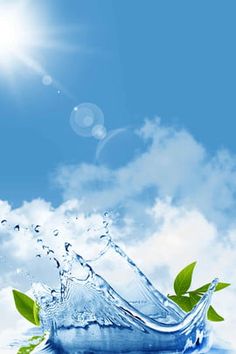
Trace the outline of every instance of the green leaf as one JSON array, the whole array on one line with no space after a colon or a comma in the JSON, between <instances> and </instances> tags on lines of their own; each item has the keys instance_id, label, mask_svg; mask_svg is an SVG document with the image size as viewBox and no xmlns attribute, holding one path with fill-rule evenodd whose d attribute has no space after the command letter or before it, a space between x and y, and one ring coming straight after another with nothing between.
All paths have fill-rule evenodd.
<instances>
[{"instance_id":1,"label":"green leaf","mask_svg":"<svg viewBox=\"0 0 236 354\"><path fill-rule=\"evenodd\" d=\"M190 312L194 306L198 303L202 296L209 290L210 282L193 291L189 291L192 281L193 272L197 262L193 262L180 271L176 277L174 283L174 288L176 295L168 295L168 297L180 306L185 312ZM214 308L211 305L208 310L207 316L210 321L224 321L224 318L216 312ZM226 283L221 282L216 285L215 291L219 291L226 288L232 284Z\"/></svg>"},{"instance_id":2,"label":"green leaf","mask_svg":"<svg viewBox=\"0 0 236 354\"><path fill-rule=\"evenodd\" d=\"M190 292L189 295L191 303L193 307L198 303L201 298L202 297L198 295L193 292Z\"/></svg>"},{"instance_id":3,"label":"green leaf","mask_svg":"<svg viewBox=\"0 0 236 354\"><path fill-rule=\"evenodd\" d=\"M208 320L217 322L224 321L224 318L217 313L212 306L210 306L207 314ZM202 297L194 293L190 293L189 295L191 300L192 305L194 306L198 303L201 298Z\"/></svg>"},{"instance_id":4,"label":"green leaf","mask_svg":"<svg viewBox=\"0 0 236 354\"><path fill-rule=\"evenodd\" d=\"M208 311L208 315L207 313L208 320L216 322L219 322L224 321L224 318L218 314L212 306L211 305Z\"/></svg>"},{"instance_id":5,"label":"green leaf","mask_svg":"<svg viewBox=\"0 0 236 354\"><path fill-rule=\"evenodd\" d=\"M210 283L208 283L199 288L195 290L194 291L194 292L199 293L203 293L207 292L210 285ZM216 287L215 290L215 291L219 291L231 285L230 283L225 283L219 282Z\"/></svg>"},{"instance_id":6,"label":"green leaf","mask_svg":"<svg viewBox=\"0 0 236 354\"><path fill-rule=\"evenodd\" d=\"M29 345L23 346L18 350L17 354L27 354L32 353L37 346L42 343L45 338L45 334L41 336L33 336L33 337L29 339L28 344Z\"/></svg>"},{"instance_id":7,"label":"green leaf","mask_svg":"<svg viewBox=\"0 0 236 354\"><path fill-rule=\"evenodd\" d=\"M193 306L192 305L189 297L187 296L168 295L168 299L169 298L173 301L180 306L180 308L186 312L190 312Z\"/></svg>"},{"instance_id":8,"label":"green leaf","mask_svg":"<svg viewBox=\"0 0 236 354\"><path fill-rule=\"evenodd\" d=\"M180 271L176 277L174 283L174 289L177 296L179 296L184 294L187 292L191 285L193 272L196 265L196 262L190 264Z\"/></svg>"},{"instance_id":9,"label":"green leaf","mask_svg":"<svg viewBox=\"0 0 236 354\"><path fill-rule=\"evenodd\" d=\"M40 325L39 312L39 308L36 302L28 296L25 294L18 291L14 289L13 291L13 295L15 303L15 305L18 311L22 316L35 325L38 326Z\"/></svg>"},{"instance_id":10,"label":"green leaf","mask_svg":"<svg viewBox=\"0 0 236 354\"><path fill-rule=\"evenodd\" d=\"M38 304L36 303L38 302L34 302L33 313L36 326L40 326L40 321L39 314L40 308Z\"/></svg>"}]
</instances>

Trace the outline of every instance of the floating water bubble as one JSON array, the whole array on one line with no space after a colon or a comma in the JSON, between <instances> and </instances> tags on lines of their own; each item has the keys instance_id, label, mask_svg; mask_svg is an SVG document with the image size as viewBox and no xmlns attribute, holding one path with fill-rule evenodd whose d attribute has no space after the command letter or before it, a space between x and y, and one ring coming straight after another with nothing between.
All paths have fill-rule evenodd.
<instances>
[{"instance_id":1,"label":"floating water bubble","mask_svg":"<svg viewBox=\"0 0 236 354\"><path fill-rule=\"evenodd\" d=\"M97 139L100 140L104 139L106 137L107 131L105 127L106 126L100 125L102 124L98 124L94 126L92 130L92 136Z\"/></svg>"},{"instance_id":2,"label":"floating water bubble","mask_svg":"<svg viewBox=\"0 0 236 354\"><path fill-rule=\"evenodd\" d=\"M83 103L73 108L70 118L70 123L72 128L75 132L77 134L86 137L90 137L94 135L93 130L94 128L95 130L95 135L97 130L96 126L102 126L103 128L104 120L104 116L102 111L97 105L90 103Z\"/></svg>"},{"instance_id":3,"label":"floating water bubble","mask_svg":"<svg viewBox=\"0 0 236 354\"><path fill-rule=\"evenodd\" d=\"M42 79L42 81L43 85L48 86L52 84L53 80L51 76L49 75L44 75Z\"/></svg>"}]
</instances>

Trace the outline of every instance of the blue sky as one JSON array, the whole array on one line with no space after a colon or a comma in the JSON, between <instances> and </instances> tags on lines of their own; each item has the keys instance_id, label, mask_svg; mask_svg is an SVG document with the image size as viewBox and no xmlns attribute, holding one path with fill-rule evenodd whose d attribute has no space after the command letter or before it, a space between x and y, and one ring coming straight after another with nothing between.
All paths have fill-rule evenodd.
<instances>
[{"instance_id":1,"label":"blue sky","mask_svg":"<svg viewBox=\"0 0 236 354\"><path fill-rule=\"evenodd\" d=\"M145 117L161 116L163 122L187 129L212 152L223 145L235 153L236 145L234 133L236 108L234 103L235 71L235 52L234 43L236 27L234 16L236 5L234 1L199 1L194 3L187 1L145 1L123 0L119 1L105 0L81 1L77 0L65 1L44 1L28 3L27 9L37 14L38 27L46 25L48 29L57 27L61 29L56 36L64 43L79 46L81 50L68 52L51 49L32 50L32 55L70 92L74 99L63 93L59 94L50 86L42 85L41 78L28 68L18 63L12 65L12 86L0 70L0 130L1 170L0 197L9 201L15 206L20 205L22 201L42 197L57 205L61 200L60 192L54 184L52 174L58 166L83 162L94 162L97 142L94 138L83 138L75 134L69 124L70 113L75 105L85 102L96 103L104 112L106 126L108 130L129 126L134 127L141 126ZM121 139L111 145L107 151L115 164L123 148ZM132 149L132 135L124 142Z\"/></svg>"},{"instance_id":2,"label":"blue sky","mask_svg":"<svg viewBox=\"0 0 236 354\"><path fill-rule=\"evenodd\" d=\"M62 246L66 240L84 252L91 250L88 231L100 233L104 210L112 211L111 233L117 241L127 247L128 252L151 279L167 293L178 270L195 260L199 261L199 283L207 282L217 276L224 281L231 282L232 286L216 303L227 320L216 330L235 347L236 314L231 311L236 301L235 275L236 243L236 190L235 89L236 75L235 64L236 2L232 0L224 1L114 0L43 0L37 1L19 0L26 4L25 16L33 22L32 28L44 33L45 40L59 44L61 48L38 48L37 37L29 55L41 66L40 73L16 59L8 57L9 71L4 70L0 56L0 217L9 221L6 225L0 223L1 264L0 291L0 312L8 311L9 327L14 333L17 315L12 302L10 316L8 309L11 286L27 289L16 269L28 270L42 281L44 276L50 276L45 258L38 262L34 228L28 225L42 225L45 242L55 246L54 230L59 228ZM108 135L104 140L83 137L75 133L70 123L70 116L75 106L86 102L94 103L102 110ZM47 86L41 82L45 73L53 78L52 84ZM5 324L0 322L0 343L6 337ZM0 21L2 4L15 2L0 0ZM21 231L13 230L18 223ZM4 38L0 31L0 43Z\"/></svg>"}]
</instances>

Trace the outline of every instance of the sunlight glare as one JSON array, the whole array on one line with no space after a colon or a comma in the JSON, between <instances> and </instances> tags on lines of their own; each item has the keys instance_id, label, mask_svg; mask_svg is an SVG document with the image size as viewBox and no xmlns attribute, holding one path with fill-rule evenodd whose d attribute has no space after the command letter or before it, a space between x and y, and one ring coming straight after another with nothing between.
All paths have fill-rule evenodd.
<instances>
[{"instance_id":1,"label":"sunlight glare","mask_svg":"<svg viewBox=\"0 0 236 354\"><path fill-rule=\"evenodd\" d=\"M34 3L27 0L0 0L0 77L4 76L8 82L10 82L12 87L15 86L15 76L17 72L22 73L22 69L26 68L27 72L32 71L40 77L41 81L44 86L52 86L57 89L58 93L64 92L69 97L74 97L56 80L52 76L37 57L45 55L45 51L51 49L65 51L78 50L78 45L74 46L64 42L61 40L62 34L60 27L56 28L48 25L46 20L47 16L42 16L39 6L28 6ZM67 30L71 30L69 26Z\"/></svg>"},{"instance_id":2,"label":"sunlight glare","mask_svg":"<svg viewBox=\"0 0 236 354\"><path fill-rule=\"evenodd\" d=\"M11 11L8 9L0 8L0 52L1 58L10 54L17 54L17 52L22 51L25 47L29 45L32 40L30 33L31 33L29 25L25 19L22 14L15 11Z\"/></svg>"}]
</instances>

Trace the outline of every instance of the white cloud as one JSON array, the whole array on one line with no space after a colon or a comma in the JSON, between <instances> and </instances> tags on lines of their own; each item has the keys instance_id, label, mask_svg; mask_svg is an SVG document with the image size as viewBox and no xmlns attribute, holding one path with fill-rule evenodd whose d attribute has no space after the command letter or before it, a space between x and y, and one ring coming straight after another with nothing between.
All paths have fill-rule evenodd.
<instances>
[{"instance_id":1,"label":"white cloud","mask_svg":"<svg viewBox=\"0 0 236 354\"><path fill-rule=\"evenodd\" d=\"M226 150L220 150L214 155L210 155L202 145L194 139L192 135L183 129L176 129L161 125L160 120L147 120L144 126L139 130L138 134L146 143L146 150L127 165L114 170L105 166L84 164L61 167L54 176L57 183L62 190L65 200L76 197L81 200L81 208L91 211L91 206L96 209L102 210L113 207L131 207L134 200L140 200L147 190L151 188L157 192L152 195L163 197L169 196L180 203L198 208L208 217L222 225L229 222L233 222L232 215L236 209L236 201L235 197L236 187L236 158Z\"/></svg>"}]
</instances>

